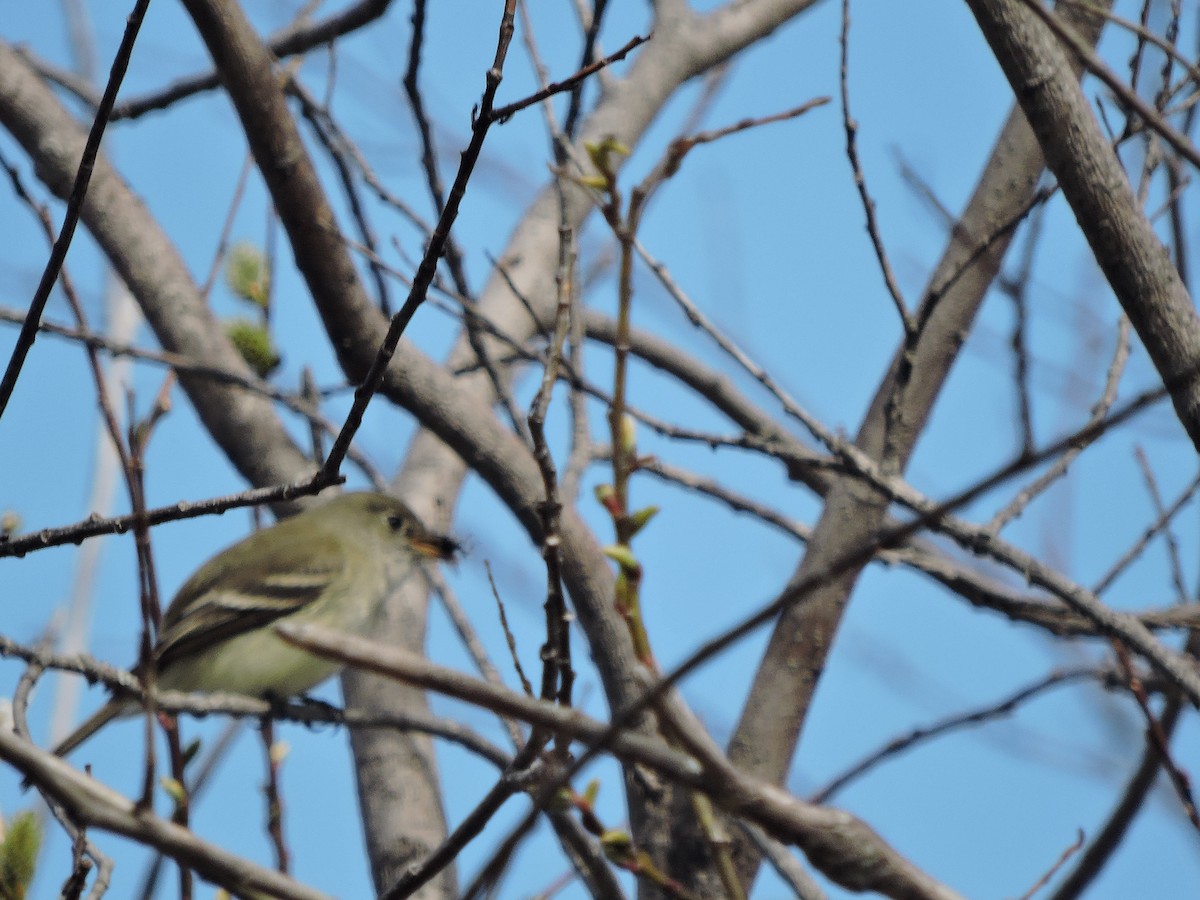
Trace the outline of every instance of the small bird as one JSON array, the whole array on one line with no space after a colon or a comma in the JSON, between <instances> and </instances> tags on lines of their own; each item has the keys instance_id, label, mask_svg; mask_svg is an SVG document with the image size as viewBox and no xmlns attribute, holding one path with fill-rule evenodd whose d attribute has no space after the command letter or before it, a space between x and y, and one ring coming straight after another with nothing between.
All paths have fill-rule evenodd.
<instances>
[{"instance_id":1,"label":"small bird","mask_svg":"<svg viewBox=\"0 0 1200 900\"><path fill-rule=\"evenodd\" d=\"M214 556L184 583L166 610L152 658L158 690L225 692L280 699L305 693L340 670L341 665L285 643L271 628L278 620L317 624L360 635L368 632L389 589L417 565L418 557L451 560L459 547L451 538L428 531L409 508L393 497L377 493L349 493L261 530ZM133 698L116 698L100 709L54 749L56 755L65 756L111 720L140 708Z\"/></svg>"}]
</instances>

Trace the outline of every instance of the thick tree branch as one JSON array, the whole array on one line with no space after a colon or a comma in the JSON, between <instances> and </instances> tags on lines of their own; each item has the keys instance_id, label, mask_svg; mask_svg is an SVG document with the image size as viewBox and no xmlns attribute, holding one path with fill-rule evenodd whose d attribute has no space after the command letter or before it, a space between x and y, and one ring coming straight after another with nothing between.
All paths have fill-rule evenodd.
<instances>
[{"instance_id":1,"label":"thick tree branch","mask_svg":"<svg viewBox=\"0 0 1200 900\"><path fill-rule=\"evenodd\" d=\"M75 820L85 825L121 834L157 849L233 894L245 896L261 893L292 900L323 900L325 895L274 871L258 866L196 836L189 830L157 816L87 775L77 771L62 760L0 728L0 757L22 771L42 790L69 811Z\"/></svg>"},{"instance_id":2,"label":"thick tree branch","mask_svg":"<svg viewBox=\"0 0 1200 900\"><path fill-rule=\"evenodd\" d=\"M1022 115L1016 110L1009 117L974 192L927 287L918 316L919 332L914 346L900 349L859 431L855 446L871 459L902 470L916 442L1011 239L1011 232L995 237L995 224L1015 221L1030 203L1043 162L1038 145ZM784 778L859 568L843 572L783 616L776 627L729 749L734 762L771 781ZM827 566L830 559L867 540L881 527L890 499L853 478L841 478L831 491L795 581Z\"/></svg>"},{"instance_id":3,"label":"thick tree branch","mask_svg":"<svg viewBox=\"0 0 1200 900\"><path fill-rule=\"evenodd\" d=\"M227 339L174 246L141 201L101 154L98 158L82 213L83 221L139 303L163 348L170 352L179 353L250 380L254 374ZM291 440L268 398L233 385L182 374L180 380L209 433L251 485L261 486L297 481L315 469ZM57 195L63 198L70 187L85 140L84 130L65 110L55 95L9 45L0 41L0 120L34 161L40 178Z\"/></svg>"},{"instance_id":4,"label":"thick tree branch","mask_svg":"<svg viewBox=\"0 0 1200 900\"><path fill-rule=\"evenodd\" d=\"M698 761L668 746L664 741L624 731L612 737L607 726L580 713L474 679L386 645L313 626L280 625L277 630L285 639L311 650L358 667L442 693L588 743L607 740L610 751L619 758L642 765L679 784L707 794L726 811L758 824L777 838L800 847L823 873L838 883L855 890L873 890L896 898L936 898L950 900L958 895L915 868L860 819L842 811L808 804L773 786L748 777L727 763L705 759L720 768L707 771Z\"/></svg>"},{"instance_id":5,"label":"thick tree branch","mask_svg":"<svg viewBox=\"0 0 1200 900\"><path fill-rule=\"evenodd\" d=\"M1200 449L1200 317L1166 250L1138 203L1128 178L1072 72L1068 58L1058 38L1024 0L967 0L1041 145L1047 161L1117 299L1128 316L1169 391L1178 416L1194 445Z\"/></svg>"}]
</instances>

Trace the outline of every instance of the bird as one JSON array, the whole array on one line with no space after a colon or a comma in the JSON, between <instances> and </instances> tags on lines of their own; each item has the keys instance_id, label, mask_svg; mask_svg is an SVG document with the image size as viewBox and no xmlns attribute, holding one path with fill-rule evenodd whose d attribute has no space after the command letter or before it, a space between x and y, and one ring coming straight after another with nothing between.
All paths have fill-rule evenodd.
<instances>
[{"instance_id":1,"label":"bird","mask_svg":"<svg viewBox=\"0 0 1200 900\"><path fill-rule=\"evenodd\" d=\"M185 581L167 608L151 656L156 689L189 692L225 692L277 700L304 694L342 669L341 664L285 643L271 628L276 622L312 623L360 635L368 633L390 588L417 566L421 558L452 560L459 547L455 540L427 529L404 503L384 493L347 493L256 532L217 554ZM141 709L136 699L116 696L55 747L55 755L66 756L113 719Z\"/></svg>"}]
</instances>

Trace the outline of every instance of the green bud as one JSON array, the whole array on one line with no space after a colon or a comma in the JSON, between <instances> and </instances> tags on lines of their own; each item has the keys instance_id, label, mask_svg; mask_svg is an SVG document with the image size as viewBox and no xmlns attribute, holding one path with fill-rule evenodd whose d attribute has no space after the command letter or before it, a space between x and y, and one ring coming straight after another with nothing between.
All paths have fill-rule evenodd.
<instances>
[{"instance_id":1,"label":"green bud","mask_svg":"<svg viewBox=\"0 0 1200 900\"><path fill-rule=\"evenodd\" d=\"M589 806L594 806L600 789L600 783L598 779L592 779L588 784L583 793L583 797Z\"/></svg>"},{"instance_id":2,"label":"green bud","mask_svg":"<svg viewBox=\"0 0 1200 900\"><path fill-rule=\"evenodd\" d=\"M270 748L269 753L270 762L275 766L280 765L287 757L290 753L291 748L289 743L281 740L273 743Z\"/></svg>"},{"instance_id":3,"label":"green bud","mask_svg":"<svg viewBox=\"0 0 1200 900\"><path fill-rule=\"evenodd\" d=\"M629 455L634 455L637 448L637 422L631 415L624 414L621 420L619 432L620 443L622 451Z\"/></svg>"},{"instance_id":4,"label":"green bud","mask_svg":"<svg viewBox=\"0 0 1200 900\"><path fill-rule=\"evenodd\" d=\"M269 305L269 271L264 254L255 246L248 242L240 242L232 248L227 259L225 274L228 286L235 295L265 310Z\"/></svg>"},{"instance_id":5,"label":"green bud","mask_svg":"<svg viewBox=\"0 0 1200 900\"><path fill-rule=\"evenodd\" d=\"M621 505L615 490L611 484L602 484L595 487L594 494L597 500L609 513L612 517L616 518L621 515Z\"/></svg>"},{"instance_id":6,"label":"green bud","mask_svg":"<svg viewBox=\"0 0 1200 900\"><path fill-rule=\"evenodd\" d=\"M636 571L640 566L631 549L625 545L609 545L604 547L602 552L611 559L616 562L624 569L629 570Z\"/></svg>"},{"instance_id":7,"label":"green bud","mask_svg":"<svg viewBox=\"0 0 1200 900\"><path fill-rule=\"evenodd\" d=\"M617 140L610 135L598 142L585 142L584 147L592 163L599 169L603 171L609 168L609 157L614 154L627 157L631 154L630 148Z\"/></svg>"},{"instance_id":8,"label":"green bud","mask_svg":"<svg viewBox=\"0 0 1200 900\"><path fill-rule=\"evenodd\" d=\"M167 776L160 776L160 785L167 794L174 800L177 805L182 806L187 803L187 793L185 788L181 782L174 778Z\"/></svg>"},{"instance_id":9,"label":"green bud","mask_svg":"<svg viewBox=\"0 0 1200 900\"><path fill-rule=\"evenodd\" d=\"M659 506L652 505L632 513L630 517L630 521L633 527L633 533L636 534L642 530L659 512Z\"/></svg>"},{"instance_id":10,"label":"green bud","mask_svg":"<svg viewBox=\"0 0 1200 900\"><path fill-rule=\"evenodd\" d=\"M19 514L14 511L7 510L0 514L0 539L6 539L11 537L19 531L21 527L21 518Z\"/></svg>"},{"instance_id":11,"label":"green bud","mask_svg":"<svg viewBox=\"0 0 1200 900\"><path fill-rule=\"evenodd\" d=\"M0 897L18 900L25 897L34 876L37 857L42 841L42 833L37 816L31 811L24 811L15 815L8 825L7 833L0 845Z\"/></svg>"},{"instance_id":12,"label":"green bud","mask_svg":"<svg viewBox=\"0 0 1200 900\"><path fill-rule=\"evenodd\" d=\"M632 848L632 838L628 832L618 829L607 829L600 837L600 844L607 858L618 860L627 856Z\"/></svg>"},{"instance_id":13,"label":"green bud","mask_svg":"<svg viewBox=\"0 0 1200 900\"><path fill-rule=\"evenodd\" d=\"M274 347L270 336L265 327L243 318L238 318L225 323L226 334L247 364L262 378L269 376L281 364L281 358Z\"/></svg>"}]
</instances>

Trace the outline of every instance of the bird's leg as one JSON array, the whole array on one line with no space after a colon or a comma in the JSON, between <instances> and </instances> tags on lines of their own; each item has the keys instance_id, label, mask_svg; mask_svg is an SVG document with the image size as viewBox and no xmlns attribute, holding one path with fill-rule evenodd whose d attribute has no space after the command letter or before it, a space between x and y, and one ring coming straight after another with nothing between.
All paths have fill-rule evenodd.
<instances>
[{"instance_id":1,"label":"bird's leg","mask_svg":"<svg viewBox=\"0 0 1200 900\"><path fill-rule=\"evenodd\" d=\"M330 722L336 725L342 725L345 721L345 710L331 703L309 695L302 695L299 699L299 703L313 711L314 716L305 722L310 729L323 722Z\"/></svg>"}]
</instances>

